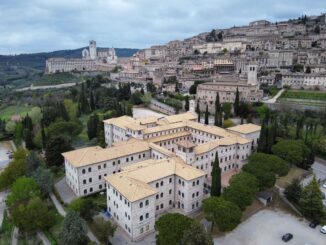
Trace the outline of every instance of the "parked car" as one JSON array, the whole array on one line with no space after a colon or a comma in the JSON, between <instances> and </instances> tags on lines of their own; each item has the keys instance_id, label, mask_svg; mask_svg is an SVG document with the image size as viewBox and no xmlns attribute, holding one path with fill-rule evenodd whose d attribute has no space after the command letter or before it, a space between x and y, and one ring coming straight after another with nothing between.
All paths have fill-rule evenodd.
<instances>
[{"instance_id":1,"label":"parked car","mask_svg":"<svg viewBox=\"0 0 326 245\"><path fill-rule=\"evenodd\" d=\"M312 228L316 228L317 225L319 225L319 221L315 220L314 220L310 222L309 226Z\"/></svg>"},{"instance_id":2,"label":"parked car","mask_svg":"<svg viewBox=\"0 0 326 245\"><path fill-rule=\"evenodd\" d=\"M320 232L324 234L326 234L326 225L325 225L321 228Z\"/></svg>"},{"instance_id":3,"label":"parked car","mask_svg":"<svg viewBox=\"0 0 326 245\"><path fill-rule=\"evenodd\" d=\"M326 189L326 183L325 183L322 185L324 189L325 187Z\"/></svg>"},{"instance_id":4,"label":"parked car","mask_svg":"<svg viewBox=\"0 0 326 245\"><path fill-rule=\"evenodd\" d=\"M291 233L287 233L282 236L282 241L287 242L293 238L293 235Z\"/></svg>"}]
</instances>

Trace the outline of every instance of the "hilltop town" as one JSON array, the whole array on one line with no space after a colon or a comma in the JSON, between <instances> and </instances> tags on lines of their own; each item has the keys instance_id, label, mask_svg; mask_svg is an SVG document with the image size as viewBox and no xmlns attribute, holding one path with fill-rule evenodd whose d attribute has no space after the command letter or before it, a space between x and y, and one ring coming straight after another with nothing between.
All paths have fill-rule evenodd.
<instances>
[{"instance_id":1,"label":"hilltop town","mask_svg":"<svg viewBox=\"0 0 326 245\"><path fill-rule=\"evenodd\" d=\"M42 73L32 66L25 66L24 75L17 80L6 77L0 89L0 244L152 244L193 245L276 244L281 241L304 242L322 245L326 228L326 13L273 23L267 20L257 20L246 25L221 29L217 28L180 41L173 41L139 50L126 50L133 53L130 57L120 57L114 48L99 48L96 40L89 40L89 46L65 56L42 56ZM17 71L18 65L7 65L6 72ZM29 80L25 87L18 83Z\"/></svg>"}]
</instances>

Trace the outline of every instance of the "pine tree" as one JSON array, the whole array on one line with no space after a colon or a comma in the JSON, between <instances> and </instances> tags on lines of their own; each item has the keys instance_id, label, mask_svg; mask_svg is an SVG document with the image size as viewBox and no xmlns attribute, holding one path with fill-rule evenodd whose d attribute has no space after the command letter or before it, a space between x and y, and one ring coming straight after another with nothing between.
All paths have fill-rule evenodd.
<instances>
[{"instance_id":1,"label":"pine tree","mask_svg":"<svg viewBox=\"0 0 326 245\"><path fill-rule=\"evenodd\" d=\"M219 162L218 153L216 153L215 160L213 164L213 166L211 174L212 178L211 191L211 196L220 196L221 194L221 169L219 165Z\"/></svg>"},{"instance_id":2,"label":"pine tree","mask_svg":"<svg viewBox=\"0 0 326 245\"><path fill-rule=\"evenodd\" d=\"M305 216L310 218L313 219L320 220L321 216L322 218L324 214L324 209L322 199L322 194L319 186L317 181L315 177L313 177L312 181L305 187L304 188L301 197L300 202L300 206L302 211Z\"/></svg>"},{"instance_id":3,"label":"pine tree","mask_svg":"<svg viewBox=\"0 0 326 245\"><path fill-rule=\"evenodd\" d=\"M266 137L268 133L268 130L266 125L265 122L263 122L261 128L261 130L258 142L258 146L257 151L260 152L266 152L267 145L267 141L268 139Z\"/></svg>"},{"instance_id":4,"label":"pine tree","mask_svg":"<svg viewBox=\"0 0 326 245\"><path fill-rule=\"evenodd\" d=\"M208 105L206 105L205 118L205 124L208 125L209 123L209 116Z\"/></svg>"},{"instance_id":5,"label":"pine tree","mask_svg":"<svg viewBox=\"0 0 326 245\"><path fill-rule=\"evenodd\" d=\"M234 106L234 112L236 116L239 116L240 100L239 96L239 92L238 87L237 87L235 99Z\"/></svg>"}]
</instances>

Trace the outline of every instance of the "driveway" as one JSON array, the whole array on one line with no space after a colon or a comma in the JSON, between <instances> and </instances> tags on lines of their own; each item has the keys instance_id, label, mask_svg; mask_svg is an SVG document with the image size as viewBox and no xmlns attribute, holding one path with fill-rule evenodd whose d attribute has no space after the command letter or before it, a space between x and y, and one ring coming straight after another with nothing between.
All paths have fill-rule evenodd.
<instances>
[{"instance_id":1,"label":"driveway","mask_svg":"<svg viewBox=\"0 0 326 245\"><path fill-rule=\"evenodd\" d=\"M286 244L293 245L302 244L321 245L326 244L326 235L320 233L320 225L315 229L310 228L307 222L304 222L289 214L280 211L262 210L241 224L233 231L225 236L214 239L214 244L233 245L283 245L285 244L280 238L286 233L292 233L294 238Z\"/></svg>"}]
</instances>

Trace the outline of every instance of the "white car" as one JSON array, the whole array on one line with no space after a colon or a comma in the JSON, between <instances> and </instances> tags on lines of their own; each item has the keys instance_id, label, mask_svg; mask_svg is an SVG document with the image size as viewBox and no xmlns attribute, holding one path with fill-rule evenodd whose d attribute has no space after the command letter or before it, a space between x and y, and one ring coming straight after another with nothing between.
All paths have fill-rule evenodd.
<instances>
[{"instance_id":1,"label":"white car","mask_svg":"<svg viewBox=\"0 0 326 245\"><path fill-rule=\"evenodd\" d=\"M326 183L325 183L321 186L324 188L326 188Z\"/></svg>"},{"instance_id":2,"label":"white car","mask_svg":"<svg viewBox=\"0 0 326 245\"><path fill-rule=\"evenodd\" d=\"M324 234L326 234L326 225L325 225L321 228L320 232Z\"/></svg>"}]
</instances>

